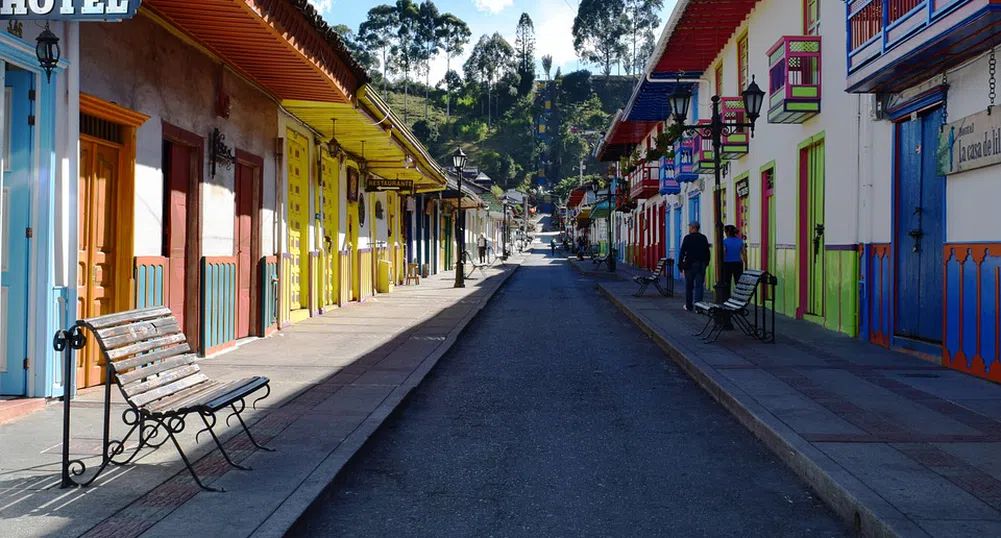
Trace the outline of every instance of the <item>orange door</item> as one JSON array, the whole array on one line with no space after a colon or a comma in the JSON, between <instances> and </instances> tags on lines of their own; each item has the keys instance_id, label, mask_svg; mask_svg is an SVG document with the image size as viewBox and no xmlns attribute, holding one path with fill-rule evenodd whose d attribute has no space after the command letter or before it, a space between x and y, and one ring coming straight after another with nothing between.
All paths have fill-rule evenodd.
<instances>
[{"instance_id":1,"label":"orange door","mask_svg":"<svg viewBox=\"0 0 1001 538\"><path fill-rule=\"evenodd\" d=\"M236 193L235 234L235 246L237 262L237 284L236 339L251 336L252 314L253 310L251 302L253 284L254 240L254 196L256 181L256 168L239 161L236 167L235 189Z\"/></svg>"},{"instance_id":2,"label":"orange door","mask_svg":"<svg viewBox=\"0 0 1001 538\"><path fill-rule=\"evenodd\" d=\"M188 304L187 274L188 208L188 202L191 178L191 167L192 149L181 144L169 143L166 157L168 194L165 198L167 220L165 234L165 243L169 265L168 306L184 331L190 346L197 342L197 327L188 327L186 312Z\"/></svg>"},{"instance_id":3,"label":"orange door","mask_svg":"<svg viewBox=\"0 0 1001 538\"><path fill-rule=\"evenodd\" d=\"M81 136L80 146L81 155L78 200L79 198L78 319L88 318L115 312L114 276L115 272L115 199L119 173L120 147L111 143ZM78 355L77 362L76 383L78 389L102 383L102 373L97 347L92 342Z\"/></svg>"}]
</instances>

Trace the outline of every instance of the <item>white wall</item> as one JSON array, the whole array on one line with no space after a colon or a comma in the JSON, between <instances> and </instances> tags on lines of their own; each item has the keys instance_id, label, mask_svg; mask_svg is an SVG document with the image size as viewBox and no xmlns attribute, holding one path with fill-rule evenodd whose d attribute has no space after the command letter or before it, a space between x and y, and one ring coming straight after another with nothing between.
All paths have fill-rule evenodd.
<instances>
[{"instance_id":1,"label":"white wall","mask_svg":"<svg viewBox=\"0 0 1001 538\"><path fill-rule=\"evenodd\" d=\"M235 168L218 167L215 178L210 174L208 141L213 128L219 127L231 149L238 148L264 159L262 174L265 209L261 221L262 252L265 256L273 253L274 156L273 141L277 133L276 106L272 100L227 70L223 76L223 84L232 101L232 114L229 120L216 116L216 91L220 69L218 64L144 16L126 22L81 24L81 91L151 116L137 132L135 234L135 256L162 255L163 198L164 182L162 171L162 123L166 122L196 134L205 140L201 191L203 256L229 256L234 254Z\"/></svg>"}]
</instances>

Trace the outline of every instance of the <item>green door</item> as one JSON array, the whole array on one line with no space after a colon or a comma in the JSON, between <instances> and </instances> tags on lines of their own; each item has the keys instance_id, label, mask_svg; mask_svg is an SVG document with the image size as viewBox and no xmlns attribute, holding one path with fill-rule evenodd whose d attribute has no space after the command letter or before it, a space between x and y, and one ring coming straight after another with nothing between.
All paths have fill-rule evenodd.
<instances>
[{"instance_id":1,"label":"green door","mask_svg":"<svg viewBox=\"0 0 1001 538\"><path fill-rule=\"evenodd\" d=\"M800 151L800 245L799 252L804 256L800 261L801 294L799 315L804 316L814 316L823 318L825 313L824 297L825 237L824 212L825 182L824 172L825 164L825 155L824 140L803 147Z\"/></svg>"}]
</instances>

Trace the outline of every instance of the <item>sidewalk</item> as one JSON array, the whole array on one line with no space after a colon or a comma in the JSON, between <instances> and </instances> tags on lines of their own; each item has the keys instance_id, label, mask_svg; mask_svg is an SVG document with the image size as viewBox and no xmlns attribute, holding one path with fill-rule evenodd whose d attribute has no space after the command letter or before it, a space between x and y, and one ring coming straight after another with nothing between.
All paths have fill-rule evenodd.
<instances>
[{"instance_id":1,"label":"sidewalk","mask_svg":"<svg viewBox=\"0 0 1001 538\"><path fill-rule=\"evenodd\" d=\"M782 318L778 320L778 342L769 346L750 339L739 332L726 333L713 345L691 336L702 328L706 318L685 312L681 295L668 299L655 295L635 299L636 284L627 281L599 283L601 291L657 342L683 368L812 487L842 517L866 536L948 537L969 536L1001 536L1001 394L1001 386L906 355L826 331L811 323Z\"/></svg>"},{"instance_id":2,"label":"sidewalk","mask_svg":"<svg viewBox=\"0 0 1001 538\"><path fill-rule=\"evenodd\" d=\"M392 293L299 323L275 336L251 342L225 354L201 362L207 375L224 380L259 374L271 377L272 394L253 411L248 408L248 424L258 440L279 450L275 453L253 450L245 436L220 421L217 430L234 460L255 469L241 472L228 466L205 434L195 445L196 416L179 437L204 482L225 489L226 493L206 493L196 486L170 443L159 450L145 451L131 465L110 468L89 488L59 489L62 421L62 405L55 405L0 426L0 536L7 537L121 537L148 536L281 537L358 449L453 344L458 335L525 258L521 255L487 270L486 278L476 271L464 289L453 289L453 272L421 280L420 286L399 286ZM71 457L84 459L91 471L100 465L102 391L92 391L73 402ZM125 407L119 400L112 408L112 439L124 433L121 414Z\"/></svg>"}]
</instances>

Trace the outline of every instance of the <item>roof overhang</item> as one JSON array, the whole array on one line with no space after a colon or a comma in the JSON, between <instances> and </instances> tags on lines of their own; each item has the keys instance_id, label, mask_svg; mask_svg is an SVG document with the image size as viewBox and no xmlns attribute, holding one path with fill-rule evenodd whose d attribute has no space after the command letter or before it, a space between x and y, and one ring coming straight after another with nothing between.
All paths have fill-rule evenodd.
<instances>
[{"instance_id":1,"label":"roof overhang","mask_svg":"<svg viewBox=\"0 0 1001 538\"><path fill-rule=\"evenodd\" d=\"M604 162L616 161L622 157L631 153L635 147L648 135L651 130L657 127L659 121L625 121L621 111L616 115L610 128L596 151L597 160Z\"/></svg>"},{"instance_id":2,"label":"roof overhang","mask_svg":"<svg viewBox=\"0 0 1001 538\"><path fill-rule=\"evenodd\" d=\"M226 63L234 70L279 100L289 99L349 103L354 99L359 87L367 81L367 75L354 61L336 35L309 3L293 0L144 0L141 12L163 21Z\"/></svg>"},{"instance_id":3,"label":"roof overhang","mask_svg":"<svg viewBox=\"0 0 1001 538\"><path fill-rule=\"evenodd\" d=\"M428 192L445 188L447 175L405 125L369 85L365 85L358 92L358 104L292 100L283 101L282 106L328 140L332 139L353 158L366 163L370 172L385 178L413 181L417 192Z\"/></svg>"},{"instance_id":4,"label":"roof overhang","mask_svg":"<svg viewBox=\"0 0 1001 538\"><path fill-rule=\"evenodd\" d=\"M759 0L679 0L669 19L647 66L646 73L703 73L726 45L736 30L748 16Z\"/></svg>"}]
</instances>

